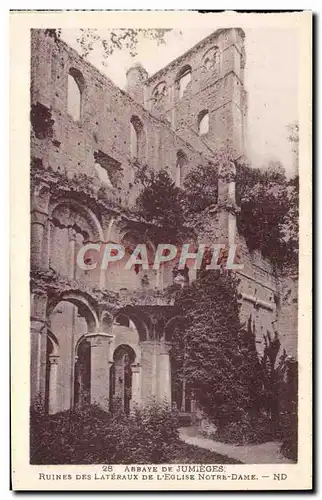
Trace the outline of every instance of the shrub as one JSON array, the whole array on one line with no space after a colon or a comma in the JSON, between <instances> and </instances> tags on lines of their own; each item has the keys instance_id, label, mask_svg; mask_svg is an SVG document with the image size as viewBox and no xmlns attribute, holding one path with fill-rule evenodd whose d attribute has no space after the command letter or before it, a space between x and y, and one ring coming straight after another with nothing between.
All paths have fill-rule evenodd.
<instances>
[{"instance_id":1,"label":"shrub","mask_svg":"<svg viewBox=\"0 0 322 500\"><path fill-rule=\"evenodd\" d=\"M120 463L124 464L137 463L161 463L170 462L171 447L179 442L178 431L178 419L176 414L164 406L151 405L141 410L137 408L130 417L120 413L107 413L97 406L92 405L81 409L74 409L58 413L54 415L44 415L33 408L30 415L30 463L35 464L75 464Z\"/></svg>"},{"instance_id":2,"label":"shrub","mask_svg":"<svg viewBox=\"0 0 322 500\"><path fill-rule=\"evenodd\" d=\"M250 417L246 412L238 422L230 422L225 426L218 429L215 436L213 436L216 440L224 442L237 444L260 443L266 442L272 439L272 435L270 419L265 414L257 414L256 417Z\"/></svg>"}]
</instances>

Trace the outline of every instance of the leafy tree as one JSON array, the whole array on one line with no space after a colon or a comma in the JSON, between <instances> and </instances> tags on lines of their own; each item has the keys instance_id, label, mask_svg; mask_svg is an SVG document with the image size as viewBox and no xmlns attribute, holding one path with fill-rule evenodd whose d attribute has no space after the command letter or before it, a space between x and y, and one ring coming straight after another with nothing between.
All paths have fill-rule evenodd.
<instances>
[{"instance_id":1,"label":"leafy tree","mask_svg":"<svg viewBox=\"0 0 322 500\"><path fill-rule=\"evenodd\" d=\"M141 177L141 181L144 187L137 199L136 206L137 211L146 219L151 223L156 225L154 237L154 242L171 243L177 243L181 239L184 222L183 197L182 192L174 183L166 169L163 169L157 172L147 170Z\"/></svg>"},{"instance_id":2,"label":"leafy tree","mask_svg":"<svg viewBox=\"0 0 322 500\"><path fill-rule=\"evenodd\" d=\"M243 235L250 251L260 250L263 256L271 260L275 267L286 272L297 272L298 250L298 213L299 191L298 177L287 179L281 162L270 162L266 169L253 168L240 160L236 162L236 202L240 209L237 218L238 232ZM150 220L158 223L163 230L162 237L165 233L172 238L165 241L180 242L187 234L192 235L208 226L213 215L209 209L217 204L218 198L218 173L222 163L230 157L219 151L213 161L206 164L193 167L187 175L182 189L177 188L165 168L156 174L146 166L139 171L138 176L143 188L138 200L139 212Z\"/></svg>"},{"instance_id":3,"label":"leafy tree","mask_svg":"<svg viewBox=\"0 0 322 500\"><path fill-rule=\"evenodd\" d=\"M185 191L185 211L189 214L195 214L203 211L212 205L217 204L218 194L218 171L219 165L209 161L206 165L197 165L190 170L185 179L183 187Z\"/></svg>"},{"instance_id":4,"label":"leafy tree","mask_svg":"<svg viewBox=\"0 0 322 500\"><path fill-rule=\"evenodd\" d=\"M107 60L115 51L124 50L133 58L138 55L137 47L141 39L154 40L157 45L165 44L165 34L173 29L169 28L154 28L150 29L142 28L124 28L104 29L104 37L101 30L89 28L80 28L78 36L76 40L80 48L82 56L86 58L96 49L101 50L102 56L102 64L107 65ZM62 29L46 29L45 33L52 37L57 41L62 37Z\"/></svg>"},{"instance_id":5,"label":"leafy tree","mask_svg":"<svg viewBox=\"0 0 322 500\"><path fill-rule=\"evenodd\" d=\"M238 281L233 272L207 271L200 271L198 278L188 287L183 288L177 299L176 306L181 309L184 320L183 326L174 330L172 341L172 356L176 361L176 369L177 375L181 381L185 381L188 390L194 390L199 403L217 425L223 426L229 421L239 422L244 412L253 413L257 411L258 403L257 397L256 380L252 359L249 355L249 346L246 341L240 321L239 312Z\"/></svg>"},{"instance_id":6,"label":"leafy tree","mask_svg":"<svg viewBox=\"0 0 322 500\"><path fill-rule=\"evenodd\" d=\"M260 250L263 256L269 258L277 267L285 262L285 244L283 240L284 235L282 229L284 220L288 213L289 209L289 202L287 194L287 181L284 173L279 164L275 165L271 163L268 168L264 170L252 168L245 164L239 163L236 169L236 199L237 203L240 207L240 212L237 219L239 233L244 236L248 247L251 251L256 249Z\"/></svg>"}]
</instances>

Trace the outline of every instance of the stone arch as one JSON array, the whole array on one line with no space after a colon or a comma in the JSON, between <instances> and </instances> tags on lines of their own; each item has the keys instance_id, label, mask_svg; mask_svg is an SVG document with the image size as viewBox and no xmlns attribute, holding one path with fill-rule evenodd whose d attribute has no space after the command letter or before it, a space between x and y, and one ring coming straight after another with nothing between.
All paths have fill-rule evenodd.
<instances>
[{"instance_id":1,"label":"stone arch","mask_svg":"<svg viewBox=\"0 0 322 500\"><path fill-rule=\"evenodd\" d=\"M164 327L163 336L162 340L167 341L165 342L170 342L172 341L172 337L173 329L177 326L182 326L184 319L182 316L178 315L173 317L166 323Z\"/></svg>"},{"instance_id":2,"label":"stone arch","mask_svg":"<svg viewBox=\"0 0 322 500\"><path fill-rule=\"evenodd\" d=\"M89 334L95 332L99 330L99 322L98 317L94 303L94 301L86 294L76 291L67 291L62 293L58 294L51 298L48 305L47 316L49 317L52 313L57 305L61 302L68 302L76 306L81 315L85 318L87 325Z\"/></svg>"},{"instance_id":3,"label":"stone arch","mask_svg":"<svg viewBox=\"0 0 322 500\"><path fill-rule=\"evenodd\" d=\"M94 212L88 207L84 205L78 201L72 198L68 197L63 197L58 200L50 205L49 212L50 219L55 217L55 213L60 206L65 206L71 209L76 213L83 217L88 223L92 231L93 241L104 241L104 236L102 227L100 222L98 218Z\"/></svg>"},{"instance_id":4,"label":"stone arch","mask_svg":"<svg viewBox=\"0 0 322 500\"><path fill-rule=\"evenodd\" d=\"M59 356L59 343L57 339L57 338L50 329L47 329L47 336L50 340L52 342L53 348L52 355Z\"/></svg>"},{"instance_id":5,"label":"stone arch","mask_svg":"<svg viewBox=\"0 0 322 500\"><path fill-rule=\"evenodd\" d=\"M133 364L135 362L136 358L136 354L132 347L126 344L119 344L115 349L113 353L113 361L115 361L118 357L120 352L127 351L129 355L130 359L130 362Z\"/></svg>"},{"instance_id":6,"label":"stone arch","mask_svg":"<svg viewBox=\"0 0 322 500\"><path fill-rule=\"evenodd\" d=\"M86 271L80 266L76 264L76 258L79 250L88 242L100 242L104 241L104 236L102 227L96 215L92 210L73 198L65 197L58 200L50 206L47 237L49 252L49 260L50 266L58 273L73 279L86 279ZM98 280L99 265L96 270L91 272L91 276L95 275L95 280Z\"/></svg>"},{"instance_id":7,"label":"stone arch","mask_svg":"<svg viewBox=\"0 0 322 500\"><path fill-rule=\"evenodd\" d=\"M117 311L114 317L114 321L118 316L122 315L126 317L131 321L132 321L135 326L138 333L140 343L142 341L149 340L153 339L153 334L154 330L152 321L149 315L134 306L125 306L125 307Z\"/></svg>"},{"instance_id":8,"label":"stone arch","mask_svg":"<svg viewBox=\"0 0 322 500\"><path fill-rule=\"evenodd\" d=\"M153 89L152 94L152 98L155 104L157 104L161 102L166 97L167 93L167 86L166 81L162 81L158 83L157 83Z\"/></svg>"}]
</instances>

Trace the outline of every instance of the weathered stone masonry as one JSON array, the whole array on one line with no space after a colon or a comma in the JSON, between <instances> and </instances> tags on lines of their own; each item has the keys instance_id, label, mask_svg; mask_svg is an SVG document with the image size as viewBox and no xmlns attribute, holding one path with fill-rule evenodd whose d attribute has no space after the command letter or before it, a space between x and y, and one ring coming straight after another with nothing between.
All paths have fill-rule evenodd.
<instances>
[{"instance_id":1,"label":"weathered stone masonry","mask_svg":"<svg viewBox=\"0 0 322 500\"><path fill-rule=\"evenodd\" d=\"M223 29L217 31L151 77L138 65L128 71L127 92L122 91L63 42L44 30L32 30L31 45L31 399L40 397L51 414L77 404L97 402L107 409L119 402L126 411L151 399L171 402L171 365L169 351L176 312L173 307L164 301L162 291L172 281L172 274L153 271L124 272L120 264L104 270L84 271L75 264L78 250L86 242L114 241L131 246L142 242L142 233L153 254L155 244L147 228L128 214L139 192L135 171L145 165L157 170L167 165L178 186L192 166L206 164L219 146L226 144L234 150L237 157L243 153L246 129L247 95L244 86L245 55L242 29ZM296 354L296 319L295 295L290 298L289 287L274 276L271 266L258 253L250 254L236 232L235 212L228 207L234 204L233 191L227 182L220 181L217 214L214 220L212 239L217 242L239 241L243 246L244 269L241 273L242 315L246 320L251 312L256 322L259 350L263 347L263 335L275 319L290 353ZM186 410L186 401L175 400L181 409ZM288 302L286 309L283 302L286 293Z\"/></svg>"}]
</instances>

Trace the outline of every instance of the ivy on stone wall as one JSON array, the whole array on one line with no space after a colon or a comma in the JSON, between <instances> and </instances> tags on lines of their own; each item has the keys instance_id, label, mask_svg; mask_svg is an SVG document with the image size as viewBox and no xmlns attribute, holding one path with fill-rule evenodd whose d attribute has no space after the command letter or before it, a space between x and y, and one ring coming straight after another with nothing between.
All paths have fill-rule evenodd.
<instances>
[{"instance_id":1,"label":"ivy on stone wall","mask_svg":"<svg viewBox=\"0 0 322 500\"><path fill-rule=\"evenodd\" d=\"M148 167L138 172L137 177L143 186L143 188L136 201L136 211L145 219L149 222L156 225L155 233L153 238L156 243L176 243L182 239L184 224L184 208L183 191L176 186L166 169L156 172L152 171Z\"/></svg>"},{"instance_id":2,"label":"ivy on stone wall","mask_svg":"<svg viewBox=\"0 0 322 500\"><path fill-rule=\"evenodd\" d=\"M257 413L259 409L258 395L260 390L260 383L256 374L256 366L253 361L256 351L255 344L246 346L243 328L240 322L238 285L239 281L234 273L227 271L200 271L196 281L177 292L176 306L184 319L180 328L174 329L172 340L172 350L171 355L176 368L177 377L185 383L188 392L193 390L196 398L207 415L221 428L228 422L239 421L245 412Z\"/></svg>"},{"instance_id":3,"label":"ivy on stone wall","mask_svg":"<svg viewBox=\"0 0 322 500\"><path fill-rule=\"evenodd\" d=\"M298 206L299 200L298 177L287 179L281 163L270 163L266 169L253 168L245 163L237 162L236 167L236 201L240 208L240 212L237 218L237 224L239 233L244 236L249 250L260 250L263 256L271 261L275 267L282 271L297 272L298 248Z\"/></svg>"},{"instance_id":4,"label":"ivy on stone wall","mask_svg":"<svg viewBox=\"0 0 322 500\"><path fill-rule=\"evenodd\" d=\"M298 176L287 180L281 163L270 163L266 169L254 168L239 159L235 163L236 201L237 225L239 233L243 236L250 251L259 250L264 258L268 258L276 268L285 272L296 273L298 256L298 215L299 187ZM229 156L219 152L212 162L191 168L185 179L182 189L176 187L166 168L155 174L147 166L139 172L137 179L144 186L137 201L137 206L142 216L151 221L157 222L167 235L171 236L172 241L185 235L196 233L209 225L209 221L213 215L212 210L218 209L218 186L219 172L223 163L229 161Z\"/></svg>"},{"instance_id":5,"label":"ivy on stone wall","mask_svg":"<svg viewBox=\"0 0 322 500\"><path fill-rule=\"evenodd\" d=\"M291 459L296 456L297 408L297 374L295 361L286 354L285 349L279 359L281 345L278 332L266 332L264 339L265 344L263 354L258 353L256 347L256 332L251 314L246 325L240 322L240 295L238 291L239 280L232 271L222 270L220 271L200 271L196 280L190 285L170 291L175 298L175 306L181 319L172 330L171 354L173 383L176 391L180 391L184 384L186 396L197 400L204 413L217 427L216 439L234 442L262 442L276 438L282 441Z\"/></svg>"}]
</instances>

